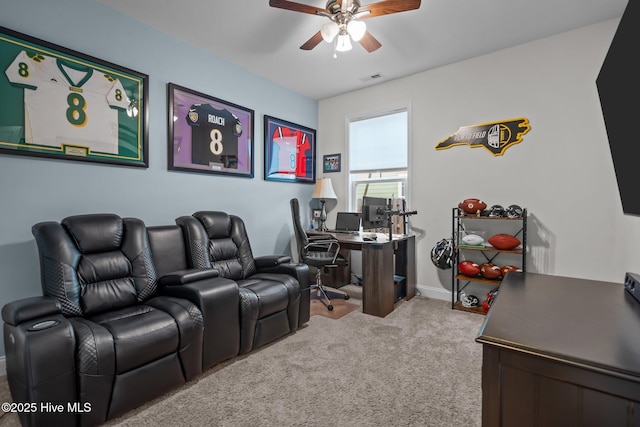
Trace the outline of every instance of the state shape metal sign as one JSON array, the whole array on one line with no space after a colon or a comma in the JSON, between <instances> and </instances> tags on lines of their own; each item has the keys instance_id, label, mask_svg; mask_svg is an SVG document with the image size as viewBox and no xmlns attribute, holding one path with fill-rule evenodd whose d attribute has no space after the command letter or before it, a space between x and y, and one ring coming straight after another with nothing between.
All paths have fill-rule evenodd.
<instances>
[{"instance_id":1,"label":"state shape metal sign","mask_svg":"<svg viewBox=\"0 0 640 427\"><path fill-rule=\"evenodd\" d=\"M461 127L453 134L441 141L435 146L436 150L441 150L460 145L467 145L473 148L482 147L486 149L495 156L501 156L510 147L523 141L521 137L531 129L528 119L524 118L517 118L506 121L494 122Z\"/></svg>"}]
</instances>

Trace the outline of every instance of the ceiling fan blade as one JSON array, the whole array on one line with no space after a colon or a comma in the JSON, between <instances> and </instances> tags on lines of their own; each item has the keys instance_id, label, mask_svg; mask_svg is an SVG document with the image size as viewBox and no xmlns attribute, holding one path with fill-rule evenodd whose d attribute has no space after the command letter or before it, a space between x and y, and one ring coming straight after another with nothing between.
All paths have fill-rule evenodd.
<instances>
[{"instance_id":1,"label":"ceiling fan blade","mask_svg":"<svg viewBox=\"0 0 640 427\"><path fill-rule=\"evenodd\" d=\"M314 35L300 47L300 49L305 50L311 50L317 46L323 39L320 31L319 31Z\"/></svg>"},{"instance_id":2,"label":"ceiling fan blade","mask_svg":"<svg viewBox=\"0 0 640 427\"><path fill-rule=\"evenodd\" d=\"M286 0L269 0L269 6L277 8L316 15L324 13L329 13L328 9L314 7L307 5Z\"/></svg>"},{"instance_id":3,"label":"ceiling fan blade","mask_svg":"<svg viewBox=\"0 0 640 427\"><path fill-rule=\"evenodd\" d=\"M358 9L358 13L369 11L369 13L362 15L360 19L366 19L378 16L396 13L418 9L421 4L421 0L387 0L363 6Z\"/></svg>"},{"instance_id":4,"label":"ceiling fan blade","mask_svg":"<svg viewBox=\"0 0 640 427\"><path fill-rule=\"evenodd\" d=\"M373 36L367 31L364 36L360 39L359 43L370 53L380 48L381 47L381 43Z\"/></svg>"}]
</instances>

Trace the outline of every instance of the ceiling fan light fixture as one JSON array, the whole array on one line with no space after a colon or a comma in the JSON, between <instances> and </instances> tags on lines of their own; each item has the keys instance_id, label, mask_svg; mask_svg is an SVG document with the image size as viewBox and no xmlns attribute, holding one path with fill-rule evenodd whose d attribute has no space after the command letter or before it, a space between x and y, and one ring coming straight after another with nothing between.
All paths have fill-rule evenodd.
<instances>
[{"instance_id":1,"label":"ceiling fan light fixture","mask_svg":"<svg viewBox=\"0 0 640 427\"><path fill-rule=\"evenodd\" d=\"M357 42L360 41L366 32L366 23L362 21L355 20L351 20L347 25L347 30L352 39Z\"/></svg>"},{"instance_id":2,"label":"ceiling fan light fixture","mask_svg":"<svg viewBox=\"0 0 640 427\"><path fill-rule=\"evenodd\" d=\"M339 34L337 40L336 47L336 51L340 52L344 52L352 50L352 46L350 38L348 34Z\"/></svg>"},{"instance_id":3,"label":"ceiling fan light fixture","mask_svg":"<svg viewBox=\"0 0 640 427\"><path fill-rule=\"evenodd\" d=\"M326 42L331 43L335 37L339 33L339 29L338 24L334 22L330 22L323 25L320 30L322 37Z\"/></svg>"}]
</instances>

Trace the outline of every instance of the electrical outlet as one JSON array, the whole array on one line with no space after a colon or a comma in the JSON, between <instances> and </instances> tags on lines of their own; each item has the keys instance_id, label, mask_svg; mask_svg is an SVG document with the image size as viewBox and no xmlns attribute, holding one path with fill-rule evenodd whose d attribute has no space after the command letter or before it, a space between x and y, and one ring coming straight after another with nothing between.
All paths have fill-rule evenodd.
<instances>
[{"instance_id":1,"label":"electrical outlet","mask_svg":"<svg viewBox=\"0 0 640 427\"><path fill-rule=\"evenodd\" d=\"M624 286L627 291L640 303L640 275L633 273L627 272L625 277Z\"/></svg>"}]
</instances>

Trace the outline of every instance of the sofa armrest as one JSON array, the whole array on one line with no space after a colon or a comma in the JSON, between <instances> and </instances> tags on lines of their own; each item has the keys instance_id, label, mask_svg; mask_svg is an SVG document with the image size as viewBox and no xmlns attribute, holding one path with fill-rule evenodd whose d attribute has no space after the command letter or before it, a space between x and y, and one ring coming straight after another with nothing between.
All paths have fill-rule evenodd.
<instances>
[{"instance_id":1,"label":"sofa armrest","mask_svg":"<svg viewBox=\"0 0 640 427\"><path fill-rule=\"evenodd\" d=\"M185 269L169 273L159 278L158 282L160 286L171 286L184 285L202 280L218 277L219 275L219 271L215 269L203 268L201 269Z\"/></svg>"},{"instance_id":2,"label":"sofa armrest","mask_svg":"<svg viewBox=\"0 0 640 427\"><path fill-rule=\"evenodd\" d=\"M306 264L289 262L291 257L283 256L278 259L276 256L272 256L270 261L266 260L270 257L259 257L263 259L261 262L257 262L258 258L256 258L256 268L258 273L266 273L287 274L296 278L300 283L302 289L308 281L309 273L309 268Z\"/></svg>"},{"instance_id":3,"label":"sofa armrest","mask_svg":"<svg viewBox=\"0 0 640 427\"><path fill-rule=\"evenodd\" d=\"M301 263L284 262L279 264L273 264L268 267L258 268L258 273L266 273L285 274L293 277L298 281L300 289L300 304L298 325L300 326L309 321L310 315L310 289L311 283L309 266L305 264Z\"/></svg>"},{"instance_id":4,"label":"sofa armrest","mask_svg":"<svg viewBox=\"0 0 640 427\"><path fill-rule=\"evenodd\" d=\"M5 323L15 326L24 322L38 318L62 313L61 305L58 300L52 297L40 296L25 298L8 303L2 307L2 318Z\"/></svg>"},{"instance_id":5,"label":"sofa armrest","mask_svg":"<svg viewBox=\"0 0 640 427\"><path fill-rule=\"evenodd\" d=\"M60 305L56 299L42 296L22 299L6 304L2 310L5 354L7 378L12 398L16 402L32 402L37 405L38 411L25 411L18 414L22 425L28 426L45 425L76 425L76 415L72 412L52 413L38 410L43 403L66 406L68 402L78 402L76 383L75 349L76 337L69 320L62 315Z\"/></svg>"},{"instance_id":6,"label":"sofa armrest","mask_svg":"<svg viewBox=\"0 0 640 427\"><path fill-rule=\"evenodd\" d=\"M240 346L240 302L239 289L236 282L222 277L212 277L207 279L196 280L181 286L163 286L159 288L159 294L171 296L188 300L198 307L202 314L204 325L203 350L203 370L239 354Z\"/></svg>"},{"instance_id":7,"label":"sofa armrest","mask_svg":"<svg viewBox=\"0 0 640 427\"><path fill-rule=\"evenodd\" d=\"M284 255L268 255L266 256L262 256L254 258L256 268L260 270L264 268L274 267L285 263L289 263L291 261L291 257Z\"/></svg>"}]
</instances>

